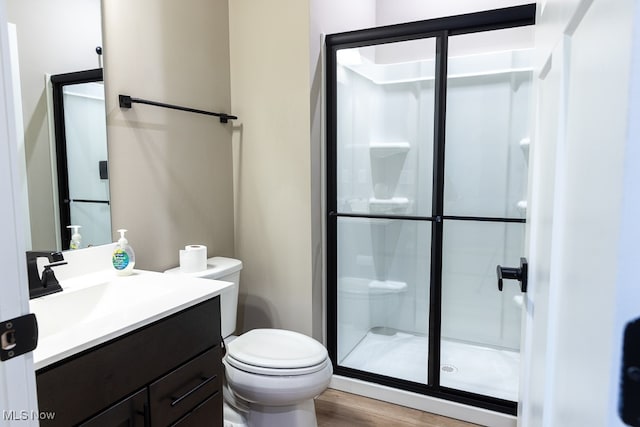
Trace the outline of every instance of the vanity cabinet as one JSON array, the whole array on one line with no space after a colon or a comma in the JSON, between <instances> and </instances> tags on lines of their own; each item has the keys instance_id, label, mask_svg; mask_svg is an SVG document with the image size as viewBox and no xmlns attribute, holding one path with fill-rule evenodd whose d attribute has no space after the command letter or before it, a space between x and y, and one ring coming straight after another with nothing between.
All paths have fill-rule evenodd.
<instances>
[{"instance_id":1,"label":"vanity cabinet","mask_svg":"<svg viewBox=\"0 0 640 427\"><path fill-rule=\"evenodd\" d=\"M93 417L86 422L80 424L80 427L95 427L116 426L139 427L145 427L145 423L148 423L148 419L145 415L145 411L148 405L146 388L139 391L132 396L120 402L105 410L101 413Z\"/></svg>"},{"instance_id":2,"label":"vanity cabinet","mask_svg":"<svg viewBox=\"0 0 640 427\"><path fill-rule=\"evenodd\" d=\"M177 425L182 427L203 425L222 426L222 365L219 296L201 303L37 371L36 379L40 412L55 412L54 420L41 420L41 426L69 426L96 427L131 426L140 427Z\"/></svg>"}]
</instances>

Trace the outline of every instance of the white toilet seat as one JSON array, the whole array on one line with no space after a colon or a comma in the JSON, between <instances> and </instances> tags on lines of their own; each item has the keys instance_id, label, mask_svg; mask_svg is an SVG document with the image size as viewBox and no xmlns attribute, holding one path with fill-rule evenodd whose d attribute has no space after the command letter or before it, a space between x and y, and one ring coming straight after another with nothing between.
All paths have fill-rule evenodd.
<instances>
[{"instance_id":1,"label":"white toilet seat","mask_svg":"<svg viewBox=\"0 0 640 427\"><path fill-rule=\"evenodd\" d=\"M235 368L239 369L248 373L261 375L274 376L294 376L310 374L323 370L330 362L327 358L319 364L317 365L299 368L272 368L252 365L242 362L228 354L225 358L227 363Z\"/></svg>"},{"instance_id":2,"label":"white toilet seat","mask_svg":"<svg viewBox=\"0 0 640 427\"><path fill-rule=\"evenodd\" d=\"M296 375L297 370L302 369L298 374L310 373L322 369L321 365L327 361L328 355L326 348L317 341L307 336L293 331L278 329L254 329L243 334L228 344L227 349L227 357L229 357L229 363L248 372L252 372L267 375L280 375L276 372L282 372L282 375ZM284 370L291 372L286 374Z\"/></svg>"}]
</instances>

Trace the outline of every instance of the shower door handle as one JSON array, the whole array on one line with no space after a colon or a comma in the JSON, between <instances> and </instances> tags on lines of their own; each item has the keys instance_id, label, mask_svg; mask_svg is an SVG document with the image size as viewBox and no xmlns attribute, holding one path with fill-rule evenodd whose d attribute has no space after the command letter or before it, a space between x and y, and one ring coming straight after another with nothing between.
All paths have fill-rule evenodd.
<instances>
[{"instance_id":1,"label":"shower door handle","mask_svg":"<svg viewBox=\"0 0 640 427\"><path fill-rule=\"evenodd\" d=\"M517 280L520 282L520 286L521 292L526 293L527 291L528 261L523 256L520 260L520 267L503 267L499 265L497 266L496 270L498 281L498 287L499 291L503 291L503 279L509 279Z\"/></svg>"}]
</instances>

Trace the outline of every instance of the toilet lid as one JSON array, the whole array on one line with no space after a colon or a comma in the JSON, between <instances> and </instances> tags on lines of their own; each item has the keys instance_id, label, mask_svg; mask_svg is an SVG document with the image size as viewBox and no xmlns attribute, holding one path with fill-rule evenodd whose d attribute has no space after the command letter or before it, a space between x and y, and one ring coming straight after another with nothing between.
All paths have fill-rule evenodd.
<instances>
[{"instance_id":1,"label":"toilet lid","mask_svg":"<svg viewBox=\"0 0 640 427\"><path fill-rule=\"evenodd\" d=\"M271 376L287 377L312 374L324 370L330 363L328 358L319 364L314 366L299 368L271 368L261 367L244 363L237 360L228 354L222 359L227 368L233 367L248 373Z\"/></svg>"},{"instance_id":2,"label":"toilet lid","mask_svg":"<svg viewBox=\"0 0 640 427\"><path fill-rule=\"evenodd\" d=\"M294 369L317 366L326 361L327 357L327 351L324 346L314 339L296 332L278 329L254 329L238 337L227 346L227 355L239 362L257 367L283 369Z\"/></svg>"}]
</instances>

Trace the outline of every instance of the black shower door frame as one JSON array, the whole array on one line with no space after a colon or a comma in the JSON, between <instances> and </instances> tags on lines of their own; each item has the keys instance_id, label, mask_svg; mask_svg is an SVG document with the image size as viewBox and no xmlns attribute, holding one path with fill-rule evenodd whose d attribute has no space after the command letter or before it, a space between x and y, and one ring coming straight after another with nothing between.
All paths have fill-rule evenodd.
<instances>
[{"instance_id":1,"label":"black shower door frame","mask_svg":"<svg viewBox=\"0 0 640 427\"><path fill-rule=\"evenodd\" d=\"M340 375L508 414L517 415L517 402L510 401L440 386L440 357L441 335L443 221L448 220L461 220L503 222L525 222L525 219L482 217L444 216L444 176L448 46L448 37L457 35L534 25L536 8L534 3L520 6L348 32L328 35L326 39L326 157L326 191L327 329L327 348L334 367L334 373ZM337 93L336 56L338 50L421 39L436 38L435 74L433 184L432 215L428 216L339 213L337 207ZM369 219L386 219L430 222L432 227L431 240L431 261L428 360L428 380L426 385L340 366L337 359L337 220L346 217Z\"/></svg>"}]
</instances>

